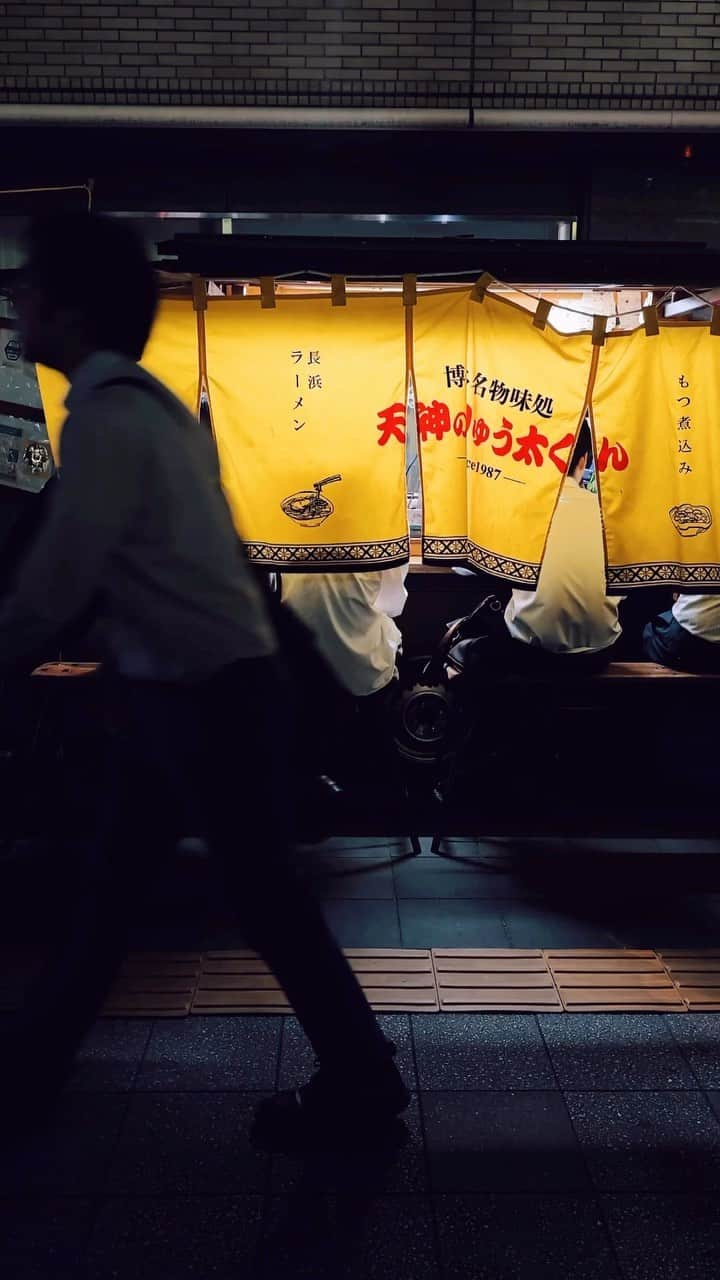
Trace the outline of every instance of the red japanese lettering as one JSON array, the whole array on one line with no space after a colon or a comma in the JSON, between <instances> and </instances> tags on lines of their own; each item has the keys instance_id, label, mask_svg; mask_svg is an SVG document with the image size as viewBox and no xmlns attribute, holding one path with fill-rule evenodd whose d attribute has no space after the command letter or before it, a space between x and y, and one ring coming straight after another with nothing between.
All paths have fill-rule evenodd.
<instances>
[{"instance_id":1,"label":"red japanese lettering","mask_svg":"<svg viewBox=\"0 0 720 1280\"><path fill-rule=\"evenodd\" d=\"M538 467L543 465L544 459L541 450L548 446L548 438L542 434L534 424L530 424L526 435L519 437L517 441L518 447L512 454L513 459L519 462L523 462L528 466L533 464Z\"/></svg>"},{"instance_id":2,"label":"red japanese lettering","mask_svg":"<svg viewBox=\"0 0 720 1280\"><path fill-rule=\"evenodd\" d=\"M478 418L473 426L473 441L476 446L483 444L490 438L490 427L482 418Z\"/></svg>"},{"instance_id":3,"label":"red japanese lettering","mask_svg":"<svg viewBox=\"0 0 720 1280\"><path fill-rule=\"evenodd\" d=\"M457 413L453 421L453 431L456 436L465 438L468 434L472 419L472 411L469 405L465 409Z\"/></svg>"},{"instance_id":4,"label":"red japanese lettering","mask_svg":"<svg viewBox=\"0 0 720 1280\"><path fill-rule=\"evenodd\" d=\"M513 424L504 417L502 428L493 433L493 439L502 441L502 445L492 445L492 451L499 456L504 456L508 454L512 448L513 440L512 436Z\"/></svg>"},{"instance_id":5,"label":"red japanese lettering","mask_svg":"<svg viewBox=\"0 0 720 1280\"><path fill-rule=\"evenodd\" d=\"M435 400L429 405L418 404L418 428L420 436L423 442L427 440L428 436L433 435L438 441L450 431L451 427L449 406Z\"/></svg>"},{"instance_id":6,"label":"red japanese lettering","mask_svg":"<svg viewBox=\"0 0 720 1280\"><path fill-rule=\"evenodd\" d=\"M604 436L598 453L597 468L599 472L605 471L609 465L616 471L624 471L629 463L629 457L624 447L618 443L610 444Z\"/></svg>"},{"instance_id":7,"label":"red japanese lettering","mask_svg":"<svg viewBox=\"0 0 720 1280\"><path fill-rule=\"evenodd\" d=\"M568 467L569 460L567 457L563 458L558 456L560 453L569 451L574 442L574 437L573 433L569 432L549 449L548 456L562 474L566 474Z\"/></svg>"},{"instance_id":8,"label":"red japanese lettering","mask_svg":"<svg viewBox=\"0 0 720 1280\"><path fill-rule=\"evenodd\" d=\"M386 445L390 439L395 439L404 445L406 438L405 428L406 424L406 406L400 402L396 402L377 413L380 421L377 425L380 436L377 442L380 446Z\"/></svg>"}]
</instances>

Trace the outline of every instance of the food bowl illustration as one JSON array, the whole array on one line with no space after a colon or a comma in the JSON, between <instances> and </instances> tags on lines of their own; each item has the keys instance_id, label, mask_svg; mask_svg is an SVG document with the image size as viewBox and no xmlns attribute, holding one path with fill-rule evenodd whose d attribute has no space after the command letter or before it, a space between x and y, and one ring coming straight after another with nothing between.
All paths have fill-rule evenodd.
<instances>
[{"instance_id":1,"label":"food bowl illustration","mask_svg":"<svg viewBox=\"0 0 720 1280\"><path fill-rule=\"evenodd\" d=\"M309 527L316 527L323 523L334 511L334 504L322 494L321 490L327 485L342 480L342 476L337 474L313 483L312 489L295 493L282 501L281 506L284 513L290 518Z\"/></svg>"},{"instance_id":2,"label":"food bowl illustration","mask_svg":"<svg viewBox=\"0 0 720 1280\"><path fill-rule=\"evenodd\" d=\"M682 537L693 537L708 531L712 525L712 514L708 506L700 505L695 505L688 503L682 503L670 509L669 514L674 526Z\"/></svg>"}]
</instances>

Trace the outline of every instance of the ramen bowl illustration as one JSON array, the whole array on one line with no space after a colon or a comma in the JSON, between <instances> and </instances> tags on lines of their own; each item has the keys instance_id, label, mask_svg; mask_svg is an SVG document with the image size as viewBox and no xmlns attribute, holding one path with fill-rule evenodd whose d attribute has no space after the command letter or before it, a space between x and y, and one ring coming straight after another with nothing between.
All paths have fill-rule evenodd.
<instances>
[{"instance_id":1,"label":"ramen bowl illustration","mask_svg":"<svg viewBox=\"0 0 720 1280\"><path fill-rule=\"evenodd\" d=\"M338 474L323 479L314 483L311 490L300 491L291 495L280 503L284 513L290 518L309 527L316 527L323 523L334 511L334 504L320 492L325 486L342 480L342 476Z\"/></svg>"},{"instance_id":2,"label":"ramen bowl illustration","mask_svg":"<svg viewBox=\"0 0 720 1280\"><path fill-rule=\"evenodd\" d=\"M694 537L709 530L712 525L712 514L708 506L700 505L695 505L688 503L682 503L670 509L669 514L674 526L682 537Z\"/></svg>"}]
</instances>

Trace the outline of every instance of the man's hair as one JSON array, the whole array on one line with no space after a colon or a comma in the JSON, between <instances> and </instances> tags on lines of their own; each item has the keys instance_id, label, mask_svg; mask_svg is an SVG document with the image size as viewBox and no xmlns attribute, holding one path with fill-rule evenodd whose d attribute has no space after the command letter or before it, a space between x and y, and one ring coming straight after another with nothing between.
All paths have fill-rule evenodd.
<instances>
[{"instance_id":1,"label":"man's hair","mask_svg":"<svg viewBox=\"0 0 720 1280\"><path fill-rule=\"evenodd\" d=\"M580 460L583 455L587 455L587 466L592 460L592 437L590 427L586 418L582 423L576 439L571 460L569 465L567 474L572 475L577 467Z\"/></svg>"},{"instance_id":2,"label":"man's hair","mask_svg":"<svg viewBox=\"0 0 720 1280\"><path fill-rule=\"evenodd\" d=\"M132 227L123 219L86 213L46 217L32 222L26 237L28 256L26 271L29 282L41 289L54 303L73 309L78 314L84 337L97 348L121 352L134 360L140 359L151 329L157 305L157 291L154 274L141 241Z\"/></svg>"}]
</instances>

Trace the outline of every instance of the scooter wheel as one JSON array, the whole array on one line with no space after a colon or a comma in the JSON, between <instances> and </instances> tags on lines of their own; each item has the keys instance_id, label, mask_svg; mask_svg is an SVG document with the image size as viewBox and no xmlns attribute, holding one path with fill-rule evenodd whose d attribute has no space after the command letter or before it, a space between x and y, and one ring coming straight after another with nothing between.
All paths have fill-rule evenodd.
<instances>
[{"instance_id":1,"label":"scooter wheel","mask_svg":"<svg viewBox=\"0 0 720 1280\"><path fill-rule=\"evenodd\" d=\"M441 756L448 733L450 708L447 690L441 685L426 685L418 684L405 691L401 697L395 736L396 747L402 757L420 763L433 763Z\"/></svg>"}]
</instances>

